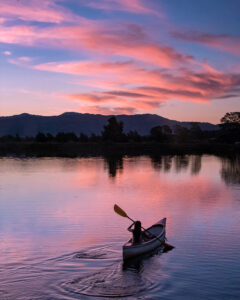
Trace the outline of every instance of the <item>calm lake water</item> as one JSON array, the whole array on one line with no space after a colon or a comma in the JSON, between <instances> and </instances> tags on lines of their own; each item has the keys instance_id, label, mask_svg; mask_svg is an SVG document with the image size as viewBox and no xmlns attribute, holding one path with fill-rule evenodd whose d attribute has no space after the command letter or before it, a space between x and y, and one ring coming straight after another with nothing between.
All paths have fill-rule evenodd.
<instances>
[{"instance_id":1,"label":"calm lake water","mask_svg":"<svg viewBox=\"0 0 240 300\"><path fill-rule=\"evenodd\" d=\"M106 158L81 158L77 159L55 158L40 158L26 159L0 158L0 300L52 299L94 299L98 297L124 299L240 299L240 158L230 159L211 156L162 156L164 157ZM130 224L128 220L115 214L112 209L115 202L134 219L140 219L144 227L148 227L163 217L167 217L167 241L176 248L164 254L161 249L151 256L123 265L122 260L122 245L130 237L126 229Z\"/></svg>"}]
</instances>

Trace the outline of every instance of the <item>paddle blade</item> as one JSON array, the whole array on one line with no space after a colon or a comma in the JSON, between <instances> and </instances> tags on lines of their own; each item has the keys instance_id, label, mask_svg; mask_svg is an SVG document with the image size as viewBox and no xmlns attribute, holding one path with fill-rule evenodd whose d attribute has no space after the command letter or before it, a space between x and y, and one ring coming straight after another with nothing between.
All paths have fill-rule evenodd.
<instances>
[{"instance_id":1,"label":"paddle blade","mask_svg":"<svg viewBox=\"0 0 240 300\"><path fill-rule=\"evenodd\" d=\"M128 216L125 211L122 210L119 206L115 204L114 207L114 211L118 214L123 217L127 217L128 219Z\"/></svg>"},{"instance_id":2,"label":"paddle blade","mask_svg":"<svg viewBox=\"0 0 240 300\"><path fill-rule=\"evenodd\" d=\"M163 251L164 253L170 251L175 248L175 247L165 242L164 245L164 250Z\"/></svg>"}]
</instances>

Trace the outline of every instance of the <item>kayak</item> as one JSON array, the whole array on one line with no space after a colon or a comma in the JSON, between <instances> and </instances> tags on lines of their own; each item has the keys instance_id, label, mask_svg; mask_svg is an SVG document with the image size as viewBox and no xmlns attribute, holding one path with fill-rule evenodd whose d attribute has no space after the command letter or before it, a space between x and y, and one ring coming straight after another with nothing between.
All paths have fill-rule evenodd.
<instances>
[{"instance_id":1,"label":"kayak","mask_svg":"<svg viewBox=\"0 0 240 300\"><path fill-rule=\"evenodd\" d=\"M123 246L123 258L124 260L135 257L139 255L147 253L155 249L160 246L165 242L166 234L166 218L164 218L158 222L154 224L146 230L146 234L151 236L149 238L145 238L141 243L133 244L133 240L131 239L126 243Z\"/></svg>"}]
</instances>

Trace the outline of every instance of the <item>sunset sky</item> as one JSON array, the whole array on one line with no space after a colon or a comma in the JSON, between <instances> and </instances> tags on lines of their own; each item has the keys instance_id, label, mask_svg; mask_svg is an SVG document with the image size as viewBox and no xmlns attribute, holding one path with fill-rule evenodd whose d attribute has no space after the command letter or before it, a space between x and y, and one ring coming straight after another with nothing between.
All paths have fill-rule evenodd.
<instances>
[{"instance_id":1,"label":"sunset sky","mask_svg":"<svg viewBox=\"0 0 240 300\"><path fill-rule=\"evenodd\" d=\"M240 111L240 0L203 0L199 1L185 0L23 0L0 0L0 116L19 114L25 112L33 114L54 115L69 111L106 114L128 114L151 113L182 121L205 121L217 123L226 112Z\"/></svg>"}]
</instances>

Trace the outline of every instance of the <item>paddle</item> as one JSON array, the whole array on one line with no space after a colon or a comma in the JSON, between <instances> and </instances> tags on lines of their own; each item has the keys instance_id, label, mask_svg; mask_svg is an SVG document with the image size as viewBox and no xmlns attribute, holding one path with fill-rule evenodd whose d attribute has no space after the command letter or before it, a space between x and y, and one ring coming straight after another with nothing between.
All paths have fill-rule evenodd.
<instances>
[{"instance_id":1,"label":"paddle","mask_svg":"<svg viewBox=\"0 0 240 300\"><path fill-rule=\"evenodd\" d=\"M133 222L136 222L128 216L125 211L121 209L118 205L115 204L114 207L114 211L121 216L129 219Z\"/></svg>"},{"instance_id":2,"label":"paddle","mask_svg":"<svg viewBox=\"0 0 240 300\"><path fill-rule=\"evenodd\" d=\"M115 204L114 206L114 210L117 214L121 216L129 219L133 222L135 223L135 221L128 216L126 212L117 205ZM143 227L141 226L142 229L149 233L156 238L162 243L163 243L157 236L153 234Z\"/></svg>"}]
</instances>

